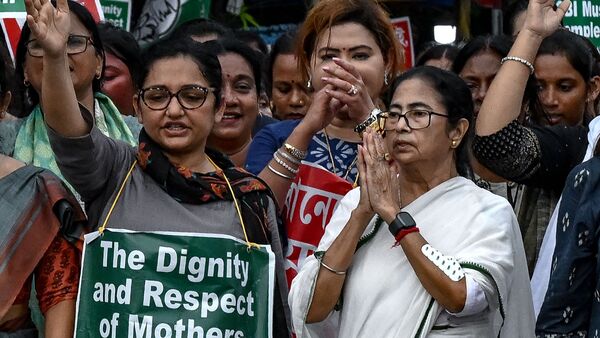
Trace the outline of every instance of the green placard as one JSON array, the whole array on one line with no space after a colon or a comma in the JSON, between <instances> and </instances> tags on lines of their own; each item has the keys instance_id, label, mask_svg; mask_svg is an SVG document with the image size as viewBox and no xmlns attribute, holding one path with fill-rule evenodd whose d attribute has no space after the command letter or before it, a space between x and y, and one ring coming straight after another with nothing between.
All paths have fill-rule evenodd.
<instances>
[{"instance_id":1,"label":"green placard","mask_svg":"<svg viewBox=\"0 0 600 338\"><path fill-rule=\"evenodd\" d=\"M571 6L565 15L563 22L566 27L571 31L579 35L589 38L596 47L600 49L600 1L596 0L571 0L572 2Z\"/></svg>"},{"instance_id":2,"label":"green placard","mask_svg":"<svg viewBox=\"0 0 600 338\"><path fill-rule=\"evenodd\" d=\"M0 0L0 18L26 18L26 10L24 0Z\"/></svg>"},{"instance_id":3,"label":"green placard","mask_svg":"<svg viewBox=\"0 0 600 338\"><path fill-rule=\"evenodd\" d=\"M111 22L115 26L128 31L130 30L131 12L131 0L101 0L101 6L105 17L105 21Z\"/></svg>"},{"instance_id":4,"label":"green placard","mask_svg":"<svg viewBox=\"0 0 600 338\"><path fill-rule=\"evenodd\" d=\"M229 337L233 338L250 337L272 337L272 323L275 259L269 245L249 250L245 243L231 236L214 234L193 234L158 232L134 232L111 229L99 236L98 232L86 235L79 293L77 302L76 337L121 337L138 338L171 337Z\"/></svg>"}]
</instances>

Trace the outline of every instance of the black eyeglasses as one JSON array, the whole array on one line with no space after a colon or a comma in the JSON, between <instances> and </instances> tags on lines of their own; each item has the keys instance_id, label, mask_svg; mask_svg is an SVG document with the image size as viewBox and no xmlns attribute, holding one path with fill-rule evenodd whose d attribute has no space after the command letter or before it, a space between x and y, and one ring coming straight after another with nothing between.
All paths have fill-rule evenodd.
<instances>
[{"instance_id":1,"label":"black eyeglasses","mask_svg":"<svg viewBox=\"0 0 600 338\"><path fill-rule=\"evenodd\" d=\"M153 110L163 110L167 108L174 96L181 106L186 109L195 109L201 107L204 103L208 95L208 93L214 91L214 88L208 88L197 85L185 85L181 89L174 93L163 87L150 87L141 90L139 95L146 106Z\"/></svg>"},{"instance_id":2,"label":"black eyeglasses","mask_svg":"<svg viewBox=\"0 0 600 338\"><path fill-rule=\"evenodd\" d=\"M448 118L448 115L422 109L417 109L415 110L409 110L403 114L396 112L391 112L393 111L383 113L381 118L380 125L383 125L383 129L387 131L395 130L400 118L404 118L407 125L410 129L415 130L424 129L430 126L431 122L431 116L434 115Z\"/></svg>"},{"instance_id":3,"label":"black eyeglasses","mask_svg":"<svg viewBox=\"0 0 600 338\"><path fill-rule=\"evenodd\" d=\"M66 50L68 55L73 55L82 53L86 51L89 43L93 46L94 44L90 36L80 35L69 35L67 42L67 46ZM37 39L32 39L27 42L26 46L28 54L33 57L44 57L44 52L43 47L38 43Z\"/></svg>"}]
</instances>

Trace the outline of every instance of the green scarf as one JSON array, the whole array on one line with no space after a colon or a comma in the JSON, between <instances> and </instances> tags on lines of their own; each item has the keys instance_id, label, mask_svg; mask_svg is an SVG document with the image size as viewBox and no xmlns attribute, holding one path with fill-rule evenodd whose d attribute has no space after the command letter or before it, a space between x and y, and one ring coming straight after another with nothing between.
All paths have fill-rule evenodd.
<instances>
[{"instance_id":1,"label":"green scarf","mask_svg":"<svg viewBox=\"0 0 600 338\"><path fill-rule=\"evenodd\" d=\"M65 181L59 169L49 142L43 114L39 103L24 121L18 133L15 145L14 157L28 164L48 169ZM99 109L103 113L99 115L91 112L94 116L96 125L102 133L114 139L121 140L133 146L137 144L121 115L116 107L106 95L98 92L94 94L95 98L95 109ZM70 190L75 190L69 185Z\"/></svg>"}]
</instances>

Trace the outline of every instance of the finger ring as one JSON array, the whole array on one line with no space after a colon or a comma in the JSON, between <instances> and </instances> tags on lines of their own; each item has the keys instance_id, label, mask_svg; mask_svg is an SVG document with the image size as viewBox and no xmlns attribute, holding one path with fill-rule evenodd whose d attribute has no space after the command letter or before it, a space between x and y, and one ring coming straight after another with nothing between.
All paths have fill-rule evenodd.
<instances>
[{"instance_id":1,"label":"finger ring","mask_svg":"<svg viewBox=\"0 0 600 338\"><path fill-rule=\"evenodd\" d=\"M385 160L386 161L390 161L391 157L389 153L385 153L383 156Z\"/></svg>"},{"instance_id":2,"label":"finger ring","mask_svg":"<svg viewBox=\"0 0 600 338\"><path fill-rule=\"evenodd\" d=\"M358 92L358 88L354 85L351 85L350 89L348 90L347 94L351 96L355 96Z\"/></svg>"}]
</instances>

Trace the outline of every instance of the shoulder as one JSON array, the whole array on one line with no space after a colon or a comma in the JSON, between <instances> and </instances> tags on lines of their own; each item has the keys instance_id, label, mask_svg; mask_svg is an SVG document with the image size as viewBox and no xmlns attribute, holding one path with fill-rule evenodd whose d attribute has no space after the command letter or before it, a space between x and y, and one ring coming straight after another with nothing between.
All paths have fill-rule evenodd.
<instances>
[{"instance_id":1,"label":"shoulder","mask_svg":"<svg viewBox=\"0 0 600 338\"><path fill-rule=\"evenodd\" d=\"M478 186L472 181L464 177L456 178L459 182L458 192L462 199L460 202L461 205L468 205L482 216L487 217L488 215L499 216L499 213L511 218L514 218L514 211L507 199Z\"/></svg>"},{"instance_id":2,"label":"shoulder","mask_svg":"<svg viewBox=\"0 0 600 338\"><path fill-rule=\"evenodd\" d=\"M286 120L284 121L280 121L272 123L263 127L257 135L257 137L262 134L265 133L279 136L283 134L286 138L302 120Z\"/></svg>"}]
</instances>

